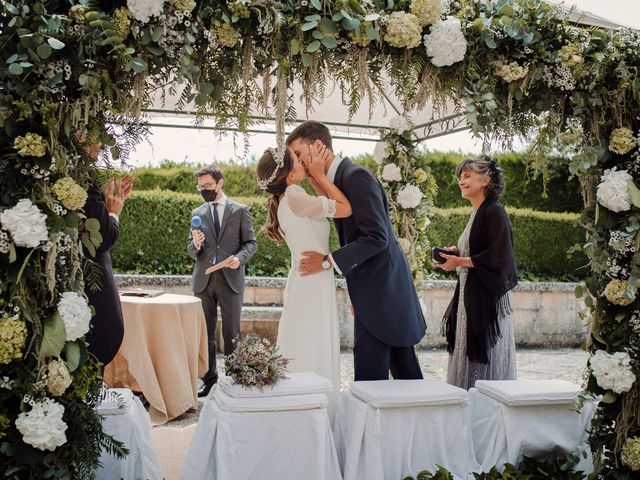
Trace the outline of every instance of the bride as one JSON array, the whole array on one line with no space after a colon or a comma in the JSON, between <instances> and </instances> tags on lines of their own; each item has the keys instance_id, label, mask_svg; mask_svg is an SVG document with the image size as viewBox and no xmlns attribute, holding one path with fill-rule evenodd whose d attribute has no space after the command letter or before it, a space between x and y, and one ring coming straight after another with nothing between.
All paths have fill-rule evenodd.
<instances>
[{"instance_id":1,"label":"bride","mask_svg":"<svg viewBox=\"0 0 640 480\"><path fill-rule=\"evenodd\" d=\"M334 392L330 400L329 415L333 422L340 385L340 355L339 332L334 272L327 261L325 271L317 275L301 276L298 267L304 251L317 251L329 255L329 235L330 227L327 218L345 218L351 216L351 207L347 198L325 175L325 163L332 154L319 142L309 146L310 159L306 165L288 148L278 151L272 148L267 149L260 159L257 168L258 184L271 195L267 203L268 217L265 227L269 237L278 242L285 241L291 253L291 263L284 294L284 306L278 329L277 345L281 354L291 359L290 370L296 372L311 371L331 380ZM307 177L307 172L316 191L326 192L326 196L309 195L300 185Z\"/></svg>"}]
</instances>

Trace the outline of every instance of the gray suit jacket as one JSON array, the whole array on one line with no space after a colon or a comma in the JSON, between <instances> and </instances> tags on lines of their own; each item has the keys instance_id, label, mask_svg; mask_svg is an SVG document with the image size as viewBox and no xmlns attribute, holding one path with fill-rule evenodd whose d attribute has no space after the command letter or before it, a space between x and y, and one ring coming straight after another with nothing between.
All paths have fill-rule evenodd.
<instances>
[{"instance_id":1,"label":"gray suit jacket","mask_svg":"<svg viewBox=\"0 0 640 480\"><path fill-rule=\"evenodd\" d=\"M241 264L239 268L234 270L227 268L221 270L231 289L237 293L241 293L244 289L245 277L245 264L257 249L257 244L248 207L232 201L227 196L227 201L222 219L219 238L215 234L213 218L210 205L207 201L191 213L200 217L202 221L201 228L205 236L205 241L199 250L195 248L191 233L189 233L188 251L189 255L195 258L196 262L192 277L192 288L194 293L199 293L205 290L209 276L204 271L214 264L214 257L218 254L218 262L234 254L239 260Z\"/></svg>"}]
</instances>

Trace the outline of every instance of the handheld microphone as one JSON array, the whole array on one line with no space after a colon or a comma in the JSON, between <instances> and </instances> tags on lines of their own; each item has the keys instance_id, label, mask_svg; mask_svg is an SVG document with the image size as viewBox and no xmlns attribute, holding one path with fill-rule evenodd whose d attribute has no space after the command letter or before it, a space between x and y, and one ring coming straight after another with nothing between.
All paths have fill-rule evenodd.
<instances>
[{"instance_id":1,"label":"handheld microphone","mask_svg":"<svg viewBox=\"0 0 640 480\"><path fill-rule=\"evenodd\" d=\"M201 231L201 229L202 221L200 217L196 215L194 215L191 220L191 226L192 230L197 230ZM199 249L205 242L204 240L203 240L198 248Z\"/></svg>"}]
</instances>

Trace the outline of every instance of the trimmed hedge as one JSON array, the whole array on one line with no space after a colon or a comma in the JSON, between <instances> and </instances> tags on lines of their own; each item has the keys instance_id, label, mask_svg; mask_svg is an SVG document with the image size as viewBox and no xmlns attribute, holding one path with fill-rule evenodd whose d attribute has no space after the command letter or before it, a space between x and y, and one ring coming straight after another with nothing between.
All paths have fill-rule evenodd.
<instances>
[{"instance_id":1,"label":"trimmed hedge","mask_svg":"<svg viewBox=\"0 0 640 480\"><path fill-rule=\"evenodd\" d=\"M191 274L194 261L186 253L191 211L203 202L199 195L156 191L145 192L137 191L130 196L121 215L121 238L112 253L114 265L118 271L132 273L165 274ZM540 278L575 279L584 276L582 266L586 264L586 257L575 253L573 258L567 259L566 252L573 244L583 242L583 233L578 224L579 215L538 212L509 208L509 213L513 228L518 269L527 278L533 279ZM286 246L276 244L262 232L266 213L264 198L237 198L236 200L249 206L257 235L258 249L247 266L247 274L259 276L286 276L289 268L290 254ZM435 209L428 233L432 245L451 245L456 243L458 237L465 227L470 212L469 208L453 209ZM330 241L333 250L339 244L333 228Z\"/></svg>"},{"instance_id":2,"label":"trimmed hedge","mask_svg":"<svg viewBox=\"0 0 640 480\"><path fill-rule=\"evenodd\" d=\"M542 198L543 187L541 178L534 179L528 178L524 163L524 154L516 153L496 155L506 177L506 191L501 201L507 206L545 211L570 212L581 212L583 207L578 179L568 180L569 173L566 166L567 162L562 159L552 159L549 167L548 198ZM427 152L420 158L420 163L431 168L436 179L439 189L435 204L442 208L450 208L467 206L467 201L461 198L455 175L455 168L466 155L459 153ZM180 165L167 168L141 168L136 170L136 190L158 189L186 193L194 193L196 182L193 174L199 168ZM225 193L232 197L249 197L266 195L257 186L254 166L242 166L235 164L220 164L225 176ZM375 171L376 164L371 155L360 155L353 160Z\"/></svg>"}]
</instances>

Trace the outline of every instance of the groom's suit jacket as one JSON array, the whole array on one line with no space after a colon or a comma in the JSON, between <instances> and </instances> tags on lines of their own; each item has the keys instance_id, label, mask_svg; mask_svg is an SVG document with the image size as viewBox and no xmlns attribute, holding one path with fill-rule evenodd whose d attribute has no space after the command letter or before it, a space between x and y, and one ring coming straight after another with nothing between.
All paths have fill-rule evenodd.
<instances>
[{"instance_id":1,"label":"groom's suit jacket","mask_svg":"<svg viewBox=\"0 0 640 480\"><path fill-rule=\"evenodd\" d=\"M342 248L332 252L332 258L346 278L349 293L357 318L374 337L392 346L401 347L412 346L419 342L426 331L426 324L413 282L408 263L397 241L389 215L388 202L382 185L370 171L344 158L336 170L335 184L349 199L352 209L352 217L334 220Z\"/></svg>"},{"instance_id":2,"label":"groom's suit jacket","mask_svg":"<svg viewBox=\"0 0 640 480\"><path fill-rule=\"evenodd\" d=\"M241 264L238 269L223 268L222 272L229 286L234 292L239 293L243 291L245 282L245 262L256 252L257 244L249 210L246 206L232 201L228 197L221 223L219 236L215 235L214 222L210 203L206 202L194 210L192 214L200 217L202 221L201 229L205 237L205 241L200 250L196 249L190 232L188 248L188 254L196 259L196 264L192 276L192 286L194 293L199 293L205 290L210 276L205 273L206 269L213 265L217 254L219 262L234 254L239 260Z\"/></svg>"}]
</instances>

